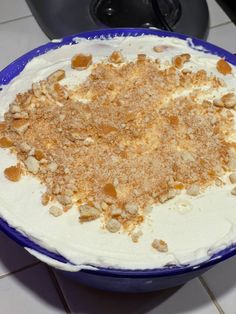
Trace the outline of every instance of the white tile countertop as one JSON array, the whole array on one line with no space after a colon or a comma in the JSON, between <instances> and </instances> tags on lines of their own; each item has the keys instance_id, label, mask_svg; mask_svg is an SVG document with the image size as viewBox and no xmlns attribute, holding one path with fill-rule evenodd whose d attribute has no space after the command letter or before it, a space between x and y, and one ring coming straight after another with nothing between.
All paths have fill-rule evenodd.
<instances>
[{"instance_id":1,"label":"white tile countertop","mask_svg":"<svg viewBox=\"0 0 236 314\"><path fill-rule=\"evenodd\" d=\"M82 286L60 275L44 264L39 262L11 240L0 232L0 313L9 314L42 314L61 313L94 314L121 313L126 314L180 314L184 313L199 314L215 314L219 313L236 314L236 256L218 265L199 278L193 280L181 287L153 293L125 295L99 291ZM0 70L16 58L28 51L48 41L47 37L41 30L24 0L0 0ZM236 53L236 27L218 5L215 0L208 0L210 12L210 29L208 41L222 47L231 52Z\"/></svg>"}]
</instances>

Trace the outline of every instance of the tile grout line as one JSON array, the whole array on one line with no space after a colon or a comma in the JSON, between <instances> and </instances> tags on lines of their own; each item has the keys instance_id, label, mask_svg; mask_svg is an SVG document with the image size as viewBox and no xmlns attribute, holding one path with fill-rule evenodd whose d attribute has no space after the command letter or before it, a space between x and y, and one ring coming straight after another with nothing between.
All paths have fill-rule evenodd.
<instances>
[{"instance_id":1,"label":"tile grout line","mask_svg":"<svg viewBox=\"0 0 236 314\"><path fill-rule=\"evenodd\" d=\"M229 21L227 22L221 23L217 25L212 26L211 25L210 30L213 29L217 28L218 27L224 26L229 24L233 24L233 25L235 24L231 21Z\"/></svg>"},{"instance_id":2,"label":"tile grout line","mask_svg":"<svg viewBox=\"0 0 236 314\"><path fill-rule=\"evenodd\" d=\"M32 267L36 266L42 262L34 262L34 263L27 265L11 272L1 275L0 274L0 279L2 279L11 275L13 275L19 272L23 271Z\"/></svg>"},{"instance_id":3,"label":"tile grout line","mask_svg":"<svg viewBox=\"0 0 236 314\"><path fill-rule=\"evenodd\" d=\"M8 23L17 21L22 20L33 16L31 15L27 15L25 16L24 16L13 19L1 22L0 21L0 25L3 25Z\"/></svg>"},{"instance_id":4,"label":"tile grout line","mask_svg":"<svg viewBox=\"0 0 236 314\"><path fill-rule=\"evenodd\" d=\"M212 301L219 312L221 314L225 314L225 313L220 305L217 300L214 294L211 290L202 276L199 276L199 279L202 285L205 289L209 296L211 300Z\"/></svg>"},{"instance_id":5,"label":"tile grout line","mask_svg":"<svg viewBox=\"0 0 236 314\"><path fill-rule=\"evenodd\" d=\"M61 302L67 314L71 314L72 313L67 302L62 290L58 281L52 269L48 266L46 266L47 269L50 277L52 281L55 288L56 289L59 296Z\"/></svg>"}]
</instances>

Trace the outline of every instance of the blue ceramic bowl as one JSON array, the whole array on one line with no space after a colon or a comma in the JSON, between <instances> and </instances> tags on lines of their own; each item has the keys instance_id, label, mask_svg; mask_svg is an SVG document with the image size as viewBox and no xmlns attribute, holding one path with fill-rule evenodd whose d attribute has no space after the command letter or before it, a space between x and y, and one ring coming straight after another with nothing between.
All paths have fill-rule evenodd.
<instances>
[{"instance_id":1,"label":"blue ceramic bowl","mask_svg":"<svg viewBox=\"0 0 236 314\"><path fill-rule=\"evenodd\" d=\"M167 266L159 269L133 270L112 269L104 268L99 268L95 270L84 270L75 272L63 271L59 271L73 279L90 286L104 290L128 292L146 292L158 290L181 285L194 278L200 275L214 265L227 259L236 254L236 244L214 254L209 260L193 266L188 265L182 266ZM35 57L62 46L75 43L76 42L72 39L76 37L93 39L94 38L110 38L116 36L139 36L143 34L148 34L167 37L174 37L182 39L188 38L186 35L179 34L150 29L106 29L82 33L67 37L58 42L51 42L29 52L16 60L0 72L0 87L7 84L22 71L27 63ZM24 247L35 251L55 261L62 263L71 263L62 256L47 250L34 242L9 225L6 221L0 218L0 229L11 238ZM203 46L207 52L223 57L232 64L236 65L236 57L228 52L213 45L197 39L192 38L192 43L196 46Z\"/></svg>"}]
</instances>

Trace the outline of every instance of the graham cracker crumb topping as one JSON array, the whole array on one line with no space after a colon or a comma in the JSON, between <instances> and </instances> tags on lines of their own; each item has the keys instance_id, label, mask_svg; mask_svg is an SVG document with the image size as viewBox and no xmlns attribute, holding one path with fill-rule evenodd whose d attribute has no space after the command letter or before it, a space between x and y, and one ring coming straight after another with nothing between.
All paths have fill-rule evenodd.
<instances>
[{"instance_id":1,"label":"graham cracker crumb topping","mask_svg":"<svg viewBox=\"0 0 236 314\"><path fill-rule=\"evenodd\" d=\"M118 52L114 51L107 61L92 65L91 73L85 81L72 89L59 83L66 75L65 70L59 70L51 74L46 80L34 83L29 91L18 95L5 114L5 120L0 123L0 146L10 148L25 167L25 172L35 176L46 186L46 192L42 197L42 204L46 205L52 201L57 201L62 205L63 210L50 209L50 213L55 216L67 211L74 205L78 207L79 221L83 223L101 218L107 230L114 233L122 228L133 235L133 241L137 242L140 234L133 233L134 228L145 220L145 209L154 204L163 203L173 198L184 189L192 196L197 195L208 186L215 183L226 171L236 170L235 146L226 139L233 129L233 118L230 110L235 109L235 95L230 93L212 101L207 96L222 86L222 81L200 69L196 72L184 69L184 65L192 57L188 54L175 56L172 63L164 69L160 68L161 60L150 60L145 54L139 54L135 62L124 62L123 56ZM79 54L72 58L71 66L76 69L86 69L92 62L92 56ZM21 174L20 169L15 166L5 169L5 175L9 180L18 181ZM154 240L153 247L160 251L167 251L167 244L161 240ZM229 72L228 67L222 60L218 65L220 71ZM155 51L159 52L166 47L159 48L155 47ZM236 180L231 175L231 181Z\"/></svg>"},{"instance_id":2,"label":"graham cracker crumb topping","mask_svg":"<svg viewBox=\"0 0 236 314\"><path fill-rule=\"evenodd\" d=\"M80 53L81 54L77 54L72 58L71 62L71 66L73 69L80 70L84 70L88 68L92 63L92 55L87 55Z\"/></svg>"},{"instance_id":3,"label":"graham cracker crumb topping","mask_svg":"<svg viewBox=\"0 0 236 314\"><path fill-rule=\"evenodd\" d=\"M232 72L232 68L228 62L223 59L221 59L217 61L216 67L219 73L223 74L224 75L231 74Z\"/></svg>"},{"instance_id":4,"label":"graham cracker crumb topping","mask_svg":"<svg viewBox=\"0 0 236 314\"><path fill-rule=\"evenodd\" d=\"M17 166L11 166L5 169L4 172L5 177L9 180L14 182L18 182L21 178L22 172L21 168L19 164L15 165Z\"/></svg>"},{"instance_id":5,"label":"graham cracker crumb topping","mask_svg":"<svg viewBox=\"0 0 236 314\"><path fill-rule=\"evenodd\" d=\"M168 250L168 246L166 242L160 239L160 240L158 239L154 239L152 243L152 247L158 251L161 252L167 252Z\"/></svg>"}]
</instances>

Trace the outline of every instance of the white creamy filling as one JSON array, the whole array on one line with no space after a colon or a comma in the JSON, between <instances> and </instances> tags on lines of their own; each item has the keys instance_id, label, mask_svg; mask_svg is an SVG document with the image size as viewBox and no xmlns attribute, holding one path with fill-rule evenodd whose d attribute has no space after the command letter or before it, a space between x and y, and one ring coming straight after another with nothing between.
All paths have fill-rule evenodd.
<instances>
[{"instance_id":1,"label":"white creamy filling","mask_svg":"<svg viewBox=\"0 0 236 314\"><path fill-rule=\"evenodd\" d=\"M87 264L97 266L131 269L142 269L162 267L167 264L178 264L195 263L209 258L213 252L225 247L236 241L236 222L235 197L230 194L233 185L227 184L222 187L211 187L202 194L196 197L190 197L183 193L175 198L161 205L155 206L145 221L140 227L143 233L138 243L133 243L128 235L123 232L112 234L101 228L100 220L82 224L78 222L78 212L75 207L56 219L47 212L51 205L41 206L41 195L46 189L34 177L24 176L19 183L12 183L4 177L3 172L5 168L16 163L16 158L6 150L0 149L0 187L1 191L0 200L0 215L16 228L44 247L61 254L80 268L84 268ZM224 80L228 86L219 89L214 95L209 95L209 99L219 96L227 92L236 92L236 71L233 67L233 74L224 76L217 72L216 63L219 57L194 50L188 46L187 42L176 38L163 38L155 36L144 36L137 38L128 37L108 40L91 40L79 39L79 44L65 46L34 59L27 65L20 75L1 91L0 113L2 117L17 93L25 91L30 88L32 83L44 79L56 69L66 69L66 78L61 82L72 87L85 80L91 70L79 71L70 69L70 60L75 53L92 53L94 63L107 57L115 50L120 50L128 60L134 60L138 53L144 53L153 58L159 58L163 61L170 60L176 54L191 53L191 61L184 66L194 71L203 68L210 74L216 75ZM154 238L164 239L168 244L169 251L165 253L158 252L150 246ZM165 52L157 53L152 50L154 45L167 45L171 47ZM68 269L68 265L64 267Z\"/></svg>"}]
</instances>

